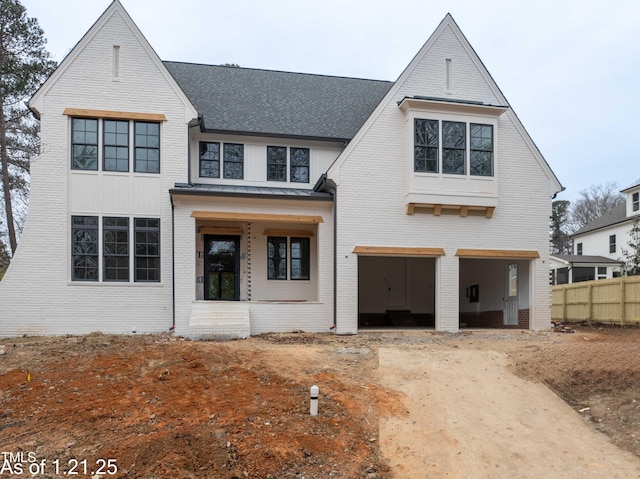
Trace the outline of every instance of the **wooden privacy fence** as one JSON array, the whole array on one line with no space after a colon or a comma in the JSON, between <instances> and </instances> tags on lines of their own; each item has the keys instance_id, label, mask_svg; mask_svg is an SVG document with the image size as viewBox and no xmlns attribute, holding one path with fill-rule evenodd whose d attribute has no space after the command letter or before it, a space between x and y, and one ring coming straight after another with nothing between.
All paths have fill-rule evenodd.
<instances>
[{"instance_id":1,"label":"wooden privacy fence","mask_svg":"<svg viewBox=\"0 0 640 479\"><path fill-rule=\"evenodd\" d=\"M552 320L575 322L600 323L618 325L640 325L640 276L632 276L601 280L589 281L552 287Z\"/></svg>"}]
</instances>

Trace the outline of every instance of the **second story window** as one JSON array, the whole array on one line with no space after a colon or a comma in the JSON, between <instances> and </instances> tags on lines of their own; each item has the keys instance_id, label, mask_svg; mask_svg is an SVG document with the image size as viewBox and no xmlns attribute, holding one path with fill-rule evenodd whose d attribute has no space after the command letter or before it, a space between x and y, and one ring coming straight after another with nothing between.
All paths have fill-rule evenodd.
<instances>
[{"instance_id":1,"label":"second story window","mask_svg":"<svg viewBox=\"0 0 640 479\"><path fill-rule=\"evenodd\" d=\"M137 121L134 123L135 135L135 166L134 171L148 173L160 173L160 129L158 123L142 122Z\"/></svg>"},{"instance_id":2,"label":"second story window","mask_svg":"<svg viewBox=\"0 0 640 479\"><path fill-rule=\"evenodd\" d=\"M492 125L418 118L414 120L414 172L419 173L440 173L454 175L485 176L490 177L494 175L494 137Z\"/></svg>"},{"instance_id":3,"label":"second story window","mask_svg":"<svg viewBox=\"0 0 640 479\"><path fill-rule=\"evenodd\" d=\"M310 148L293 147L267 146L267 180L271 181L303 183L309 183L310 179ZM287 179L287 171L289 175Z\"/></svg>"},{"instance_id":4,"label":"second story window","mask_svg":"<svg viewBox=\"0 0 640 479\"><path fill-rule=\"evenodd\" d=\"M243 179L244 175L244 145L238 144L224 143L223 157L224 178L233 179Z\"/></svg>"},{"instance_id":5,"label":"second story window","mask_svg":"<svg viewBox=\"0 0 640 479\"><path fill-rule=\"evenodd\" d=\"M116 171L125 172L129 171L129 122L117 120L104 120L104 138L103 161L103 167L104 171Z\"/></svg>"},{"instance_id":6,"label":"second story window","mask_svg":"<svg viewBox=\"0 0 640 479\"><path fill-rule=\"evenodd\" d=\"M276 181L285 182L287 179L287 148L285 147L267 146L267 181Z\"/></svg>"},{"instance_id":7,"label":"second story window","mask_svg":"<svg viewBox=\"0 0 640 479\"><path fill-rule=\"evenodd\" d=\"M131 171L130 158L134 159L133 171L139 173L160 173L160 123L156 122L133 121L116 119L78 118L71 118L71 169L78 170L121 172L125 173ZM132 134L134 139L133 143L129 140Z\"/></svg>"},{"instance_id":8,"label":"second story window","mask_svg":"<svg viewBox=\"0 0 640 479\"><path fill-rule=\"evenodd\" d=\"M213 178L220 178L220 144L217 142L200 142L199 147L199 173L200 177Z\"/></svg>"},{"instance_id":9,"label":"second story window","mask_svg":"<svg viewBox=\"0 0 640 479\"><path fill-rule=\"evenodd\" d=\"M471 153L470 162L470 174L480 176L493 176L493 126L489 125L475 124L470 124L470 149Z\"/></svg>"},{"instance_id":10,"label":"second story window","mask_svg":"<svg viewBox=\"0 0 640 479\"><path fill-rule=\"evenodd\" d=\"M72 169L83 170L98 170L98 119L73 118L72 123Z\"/></svg>"},{"instance_id":11,"label":"second story window","mask_svg":"<svg viewBox=\"0 0 640 479\"><path fill-rule=\"evenodd\" d=\"M310 179L310 150L307 148L296 148L292 147L290 150L290 182L309 183Z\"/></svg>"},{"instance_id":12,"label":"second story window","mask_svg":"<svg viewBox=\"0 0 640 479\"><path fill-rule=\"evenodd\" d=\"M439 129L437 120L433 120L415 119L414 146L414 171L419 172L438 173L439 158L438 154L439 146Z\"/></svg>"},{"instance_id":13,"label":"second story window","mask_svg":"<svg viewBox=\"0 0 640 479\"><path fill-rule=\"evenodd\" d=\"M609 238L609 253L615 253L616 251L616 235L610 235Z\"/></svg>"},{"instance_id":14,"label":"second story window","mask_svg":"<svg viewBox=\"0 0 640 479\"><path fill-rule=\"evenodd\" d=\"M466 173L466 123L458 122L442 121L442 172L445 174L455 174L462 175Z\"/></svg>"},{"instance_id":15,"label":"second story window","mask_svg":"<svg viewBox=\"0 0 640 479\"><path fill-rule=\"evenodd\" d=\"M639 211L640 209L640 193L638 192L632 194L632 211Z\"/></svg>"},{"instance_id":16,"label":"second story window","mask_svg":"<svg viewBox=\"0 0 640 479\"><path fill-rule=\"evenodd\" d=\"M581 243L577 243L576 246L576 254L578 255L582 255L583 253L583 244Z\"/></svg>"}]
</instances>

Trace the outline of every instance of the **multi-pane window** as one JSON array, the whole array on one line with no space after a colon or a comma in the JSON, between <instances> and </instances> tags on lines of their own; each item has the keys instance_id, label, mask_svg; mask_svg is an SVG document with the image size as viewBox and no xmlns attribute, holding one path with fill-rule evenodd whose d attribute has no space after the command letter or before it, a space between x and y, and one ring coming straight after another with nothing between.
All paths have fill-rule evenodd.
<instances>
[{"instance_id":1,"label":"multi-pane window","mask_svg":"<svg viewBox=\"0 0 640 479\"><path fill-rule=\"evenodd\" d=\"M146 173L160 173L160 125L157 123L134 121L135 147L135 153L134 157L135 163L134 171Z\"/></svg>"},{"instance_id":2,"label":"multi-pane window","mask_svg":"<svg viewBox=\"0 0 640 479\"><path fill-rule=\"evenodd\" d=\"M309 183L310 173L309 174L310 160L310 150L307 148L302 148L292 147L290 150L290 181L292 182Z\"/></svg>"},{"instance_id":3,"label":"multi-pane window","mask_svg":"<svg viewBox=\"0 0 640 479\"><path fill-rule=\"evenodd\" d=\"M102 171L125 172L130 171L130 157L134 158L134 171L144 173L160 173L160 123L152 122L105 119L101 121L89 118L71 118L71 168L75 170L89 170L98 171L101 164ZM130 130L132 122L134 139L132 146L129 138L131 134Z\"/></svg>"},{"instance_id":4,"label":"multi-pane window","mask_svg":"<svg viewBox=\"0 0 640 479\"><path fill-rule=\"evenodd\" d=\"M136 282L160 282L160 219L138 218L134 219L135 227L135 262L134 269Z\"/></svg>"},{"instance_id":5,"label":"multi-pane window","mask_svg":"<svg viewBox=\"0 0 640 479\"><path fill-rule=\"evenodd\" d=\"M220 178L220 144L217 142L200 142L199 147L199 173L200 177L216 178Z\"/></svg>"},{"instance_id":6,"label":"multi-pane window","mask_svg":"<svg viewBox=\"0 0 640 479\"><path fill-rule=\"evenodd\" d=\"M639 211L640 209L640 193L638 192L632 194L632 210L635 211Z\"/></svg>"},{"instance_id":7,"label":"multi-pane window","mask_svg":"<svg viewBox=\"0 0 640 479\"><path fill-rule=\"evenodd\" d=\"M72 236L71 242L72 254L72 281L131 282L131 264L135 271L134 282L160 282L160 249L159 245L160 219L134 218L134 236L135 240L133 264L131 258L130 221L129 217L102 217L102 230L100 231L100 218L96 216L71 216ZM100 265L100 237L102 241L102 265ZM103 270L100 278L100 266Z\"/></svg>"},{"instance_id":8,"label":"multi-pane window","mask_svg":"<svg viewBox=\"0 0 640 479\"><path fill-rule=\"evenodd\" d=\"M583 253L583 244L581 243L577 243L576 246L576 254L578 255L582 255Z\"/></svg>"},{"instance_id":9,"label":"multi-pane window","mask_svg":"<svg viewBox=\"0 0 640 479\"><path fill-rule=\"evenodd\" d=\"M72 216L72 237L71 241L72 255L72 280L77 281L98 281L99 242L98 229L98 216Z\"/></svg>"},{"instance_id":10,"label":"multi-pane window","mask_svg":"<svg viewBox=\"0 0 640 479\"><path fill-rule=\"evenodd\" d=\"M244 162L244 145L238 144L225 143L223 149L223 160L224 178L235 179L243 179L244 174L244 170L243 166Z\"/></svg>"},{"instance_id":11,"label":"multi-pane window","mask_svg":"<svg viewBox=\"0 0 640 479\"><path fill-rule=\"evenodd\" d=\"M299 238L291 237L291 279L296 280L309 280L310 258L310 242L309 238Z\"/></svg>"},{"instance_id":12,"label":"multi-pane window","mask_svg":"<svg viewBox=\"0 0 640 479\"><path fill-rule=\"evenodd\" d=\"M439 132L438 121L434 120L416 119L414 125L414 171L419 172L438 173L438 166Z\"/></svg>"},{"instance_id":13,"label":"multi-pane window","mask_svg":"<svg viewBox=\"0 0 640 479\"><path fill-rule=\"evenodd\" d=\"M103 281L118 281L129 282L129 218L125 217L103 217Z\"/></svg>"},{"instance_id":14,"label":"multi-pane window","mask_svg":"<svg viewBox=\"0 0 640 479\"><path fill-rule=\"evenodd\" d=\"M286 175L287 173L287 148L285 147L267 146L267 181L276 181L285 182L287 179Z\"/></svg>"},{"instance_id":15,"label":"multi-pane window","mask_svg":"<svg viewBox=\"0 0 640 479\"><path fill-rule=\"evenodd\" d=\"M451 121L443 121L428 119L414 119L414 171L420 173L437 173L462 175L469 174L473 176L493 176L494 172L493 160L494 150L493 126L489 125Z\"/></svg>"},{"instance_id":16,"label":"multi-pane window","mask_svg":"<svg viewBox=\"0 0 640 479\"><path fill-rule=\"evenodd\" d=\"M461 122L442 121L442 172L446 174L465 174L466 156L466 124Z\"/></svg>"},{"instance_id":17,"label":"multi-pane window","mask_svg":"<svg viewBox=\"0 0 640 479\"><path fill-rule=\"evenodd\" d=\"M267 237L268 275L268 279L281 280L285 280L289 277L293 280L310 280L310 239L307 237Z\"/></svg>"},{"instance_id":18,"label":"multi-pane window","mask_svg":"<svg viewBox=\"0 0 640 479\"><path fill-rule=\"evenodd\" d=\"M98 170L98 119L72 118L72 169L85 170Z\"/></svg>"},{"instance_id":19,"label":"multi-pane window","mask_svg":"<svg viewBox=\"0 0 640 479\"><path fill-rule=\"evenodd\" d=\"M129 171L129 122L120 120L104 120L103 124L104 132L103 165L104 171L114 171L125 172Z\"/></svg>"},{"instance_id":20,"label":"multi-pane window","mask_svg":"<svg viewBox=\"0 0 640 479\"><path fill-rule=\"evenodd\" d=\"M287 237L267 237L268 269L268 279L273 280L287 280Z\"/></svg>"},{"instance_id":21,"label":"multi-pane window","mask_svg":"<svg viewBox=\"0 0 640 479\"><path fill-rule=\"evenodd\" d=\"M470 174L480 176L493 176L493 125L487 125L470 123Z\"/></svg>"},{"instance_id":22,"label":"multi-pane window","mask_svg":"<svg viewBox=\"0 0 640 479\"><path fill-rule=\"evenodd\" d=\"M610 235L609 238L609 253L615 253L616 251L616 235Z\"/></svg>"},{"instance_id":23,"label":"multi-pane window","mask_svg":"<svg viewBox=\"0 0 640 479\"><path fill-rule=\"evenodd\" d=\"M310 152L309 148L292 147L289 150L289 181L299 183L309 183L310 171L309 173L310 163ZM267 146L267 181L279 181L283 182L287 181L287 147Z\"/></svg>"}]
</instances>

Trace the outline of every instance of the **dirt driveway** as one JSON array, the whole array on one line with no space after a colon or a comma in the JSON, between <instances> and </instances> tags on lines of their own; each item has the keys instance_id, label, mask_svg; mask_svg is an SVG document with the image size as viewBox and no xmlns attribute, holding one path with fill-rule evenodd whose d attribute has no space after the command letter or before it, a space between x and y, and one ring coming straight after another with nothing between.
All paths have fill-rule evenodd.
<instances>
[{"instance_id":1,"label":"dirt driveway","mask_svg":"<svg viewBox=\"0 0 640 479\"><path fill-rule=\"evenodd\" d=\"M249 478L341 479L482 478L639 478L640 470L640 329L584 329L575 334L515 332L465 332L454 335L424 331L379 333L345 337L328 334L276 334L229 342L192 342L168 335L132 336L89 335L80 337L0 339L0 451L3 455L1 477L19 477L19 468L40 473L21 477L60 478L77 471L83 477L240 479ZM309 417L309 386L320 386L320 411L317 417Z\"/></svg>"},{"instance_id":2,"label":"dirt driveway","mask_svg":"<svg viewBox=\"0 0 640 479\"><path fill-rule=\"evenodd\" d=\"M521 379L507 369L508 359L505 353L433 346L429 348L379 348L381 384L405 394L406 414L382 418L380 424L380 437L382 452L389 459L392 470L398 478L551 478L640 478L640 458L613 446L606 436L592 429L580 416L544 385Z\"/></svg>"}]
</instances>

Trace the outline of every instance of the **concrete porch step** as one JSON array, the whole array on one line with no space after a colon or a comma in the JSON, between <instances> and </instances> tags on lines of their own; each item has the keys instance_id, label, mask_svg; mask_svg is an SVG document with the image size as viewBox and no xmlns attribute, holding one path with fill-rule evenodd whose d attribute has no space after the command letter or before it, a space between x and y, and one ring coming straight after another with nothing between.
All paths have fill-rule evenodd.
<instances>
[{"instance_id":1,"label":"concrete porch step","mask_svg":"<svg viewBox=\"0 0 640 479\"><path fill-rule=\"evenodd\" d=\"M192 303L189 327L188 337L192 339L231 339L246 338L250 336L250 310L248 302L232 301L196 301Z\"/></svg>"}]
</instances>

